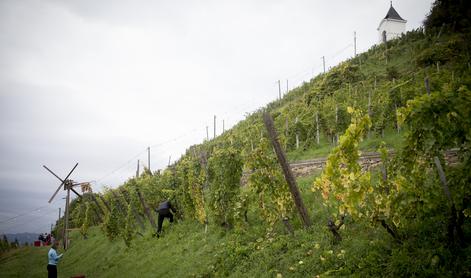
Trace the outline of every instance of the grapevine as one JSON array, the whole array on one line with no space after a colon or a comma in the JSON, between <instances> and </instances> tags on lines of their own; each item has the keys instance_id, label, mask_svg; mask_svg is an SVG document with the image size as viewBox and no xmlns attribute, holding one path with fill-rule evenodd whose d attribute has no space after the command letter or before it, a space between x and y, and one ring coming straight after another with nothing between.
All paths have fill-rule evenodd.
<instances>
[{"instance_id":1,"label":"grapevine","mask_svg":"<svg viewBox=\"0 0 471 278\"><path fill-rule=\"evenodd\" d=\"M260 141L256 149L250 154L246 163L247 170L251 173L248 181L248 185L258 197L259 203L259 207L262 212L263 219L271 226L277 221L281 219L286 219L290 210L292 209L293 204L290 192L275 156L272 152L271 146L268 140L264 136Z\"/></svg>"},{"instance_id":2,"label":"grapevine","mask_svg":"<svg viewBox=\"0 0 471 278\"><path fill-rule=\"evenodd\" d=\"M240 192L240 181L242 174L242 159L240 153L232 146L226 147L214 150L213 154L209 160L209 171L208 175L210 187L210 207L212 210L215 222L226 227L232 226L234 219L235 206Z\"/></svg>"},{"instance_id":3,"label":"grapevine","mask_svg":"<svg viewBox=\"0 0 471 278\"><path fill-rule=\"evenodd\" d=\"M87 237L88 231L90 224L90 220L91 214L90 216L91 210L91 206L89 202L86 202L85 216L84 219L83 223L80 229L80 233L81 233L83 238L86 239Z\"/></svg>"},{"instance_id":4,"label":"grapevine","mask_svg":"<svg viewBox=\"0 0 471 278\"><path fill-rule=\"evenodd\" d=\"M313 191L320 190L326 206L330 209L333 219L329 220L329 226L337 239L340 239L337 230L343 225L343 217L348 214L355 218L360 218L371 213L368 204L365 200L373 191L370 180L370 172L362 172L358 161L360 153L358 145L371 123L368 116L363 116L360 111L349 107L348 111L352 116L352 121L345 134L340 137L339 146L335 147L329 156L325 167L321 177L317 178L312 187Z\"/></svg>"}]
</instances>

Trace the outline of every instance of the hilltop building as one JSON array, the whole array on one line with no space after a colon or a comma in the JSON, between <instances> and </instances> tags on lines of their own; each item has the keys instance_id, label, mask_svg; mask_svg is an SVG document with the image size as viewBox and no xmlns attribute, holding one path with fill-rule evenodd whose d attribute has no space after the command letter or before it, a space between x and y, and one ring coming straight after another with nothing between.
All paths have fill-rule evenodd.
<instances>
[{"instance_id":1,"label":"hilltop building","mask_svg":"<svg viewBox=\"0 0 471 278\"><path fill-rule=\"evenodd\" d=\"M377 27L379 38L379 43L383 43L390 40L394 39L398 37L403 33L405 33L406 25L407 21L403 19L393 7L391 0L391 5L387 14L384 19L380 22L378 29Z\"/></svg>"}]
</instances>

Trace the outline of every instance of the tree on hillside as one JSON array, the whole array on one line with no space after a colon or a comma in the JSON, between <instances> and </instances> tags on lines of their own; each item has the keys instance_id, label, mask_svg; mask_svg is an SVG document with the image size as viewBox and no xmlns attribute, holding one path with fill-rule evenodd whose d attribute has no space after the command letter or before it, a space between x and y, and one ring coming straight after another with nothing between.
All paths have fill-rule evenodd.
<instances>
[{"instance_id":1,"label":"tree on hillside","mask_svg":"<svg viewBox=\"0 0 471 278\"><path fill-rule=\"evenodd\" d=\"M424 21L424 25L427 30L435 28L439 28L443 25L447 25L457 31L462 31L471 28L471 1L467 0L436 0L433 4L430 13Z\"/></svg>"}]
</instances>

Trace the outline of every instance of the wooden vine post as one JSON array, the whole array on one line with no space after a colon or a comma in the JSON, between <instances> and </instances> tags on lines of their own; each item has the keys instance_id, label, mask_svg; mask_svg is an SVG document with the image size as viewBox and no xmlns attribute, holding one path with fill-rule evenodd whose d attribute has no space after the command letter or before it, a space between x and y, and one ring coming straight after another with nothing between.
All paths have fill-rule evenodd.
<instances>
[{"instance_id":1,"label":"wooden vine post","mask_svg":"<svg viewBox=\"0 0 471 278\"><path fill-rule=\"evenodd\" d=\"M452 200L450 191L447 183L445 174L443 168L439 159L436 155L434 158L434 162L437 168L440 180L446 196L451 205L454 206L453 200Z\"/></svg>"},{"instance_id":2,"label":"wooden vine post","mask_svg":"<svg viewBox=\"0 0 471 278\"><path fill-rule=\"evenodd\" d=\"M111 210L110 206L101 194L98 194L98 196L105 206L108 212L111 213Z\"/></svg>"},{"instance_id":3,"label":"wooden vine post","mask_svg":"<svg viewBox=\"0 0 471 278\"><path fill-rule=\"evenodd\" d=\"M274 148L279 162L281 166L286 180L289 186L294 202L301 217L303 223L305 227L309 227L311 225L311 221L308 215L308 213L304 205L298 188L292 172L290 167L287 161L286 156L278 140L278 136L274 126L273 120L271 116L268 112L265 112L263 116L265 125L267 129L270 140Z\"/></svg>"},{"instance_id":4,"label":"wooden vine post","mask_svg":"<svg viewBox=\"0 0 471 278\"><path fill-rule=\"evenodd\" d=\"M68 221L69 223L69 219L70 207L69 209L70 201L70 184L64 183L65 188L67 188L66 204L65 209L65 213L64 218L65 216L65 221L62 239L63 237L63 242L64 250L67 250L69 246L69 239L68 235L69 231L69 226Z\"/></svg>"},{"instance_id":5,"label":"wooden vine post","mask_svg":"<svg viewBox=\"0 0 471 278\"><path fill-rule=\"evenodd\" d=\"M299 137L298 124L297 126L299 119L298 121L298 117L295 118L296 130L296 149L300 148L299 147Z\"/></svg>"},{"instance_id":6,"label":"wooden vine post","mask_svg":"<svg viewBox=\"0 0 471 278\"><path fill-rule=\"evenodd\" d=\"M442 186L451 208L451 214L449 219L448 228L448 239L450 243L454 242L455 236L455 232L457 236L460 244L462 244L465 240L463 231L461 226L463 221L463 216L461 213L459 216L460 219L457 219L457 213L455 204L454 204L446 178L446 176L442 166L439 158L436 155L433 159L437 169Z\"/></svg>"},{"instance_id":7,"label":"wooden vine post","mask_svg":"<svg viewBox=\"0 0 471 278\"><path fill-rule=\"evenodd\" d=\"M430 84L428 76L427 75L424 81L425 83L425 87L426 89L427 95L430 95Z\"/></svg>"},{"instance_id":8,"label":"wooden vine post","mask_svg":"<svg viewBox=\"0 0 471 278\"><path fill-rule=\"evenodd\" d=\"M145 201L141 193L137 187L135 189L141 203L148 218L153 228L157 227L156 226L154 219L151 214L150 210Z\"/></svg>"},{"instance_id":9,"label":"wooden vine post","mask_svg":"<svg viewBox=\"0 0 471 278\"><path fill-rule=\"evenodd\" d=\"M145 229L144 223L141 217L134 207L132 205L132 200L129 194L125 189L121 187L121 192L127 205L131 204L131 209L134 216L142 230L146 230Z\"/></svg>"},{"instance_id":10,"label":"wooden vine post","mask_svg":"<svg viewBox=\"0 0 471 278\"><path fill-rule=\"evenodd\" d=\"M316 124L316 137L317 145L321 144L320 143L320 138L319 123L318 111L316 110L315 118Z\"/></svg>"},{"instance_id":11,"label":"wooden vine post","mask_svg":"<svg viewBox=\"0 0 471 278\"><path fill-rule=\"evenodd\" d=\"M207 151L203 150L200 153L199 158L202 168L204 168L204 172L205 174L203 186L202 191L203 189L208 187L208 162ZM208 229L208 217L206 214L206 218L204 222L205 226L205 233L207 233ZM252 152L254 149L253 142L251 138L251 144ZM246 222L248 222L247 219L247 211L245 211L245 218ZM203 199L203 207L204 205L204 197Z\"/></svg>"},{"instance_id":12,"label":"wooden vine post","mask_svg":"<svg viewBox=\"0 0 471 278\"><path fill-rule=\"evenodd\" d=\"M90 192L90 195L98 210L101 216L100 218L102 221L102 216L104 219L105 214L102 208L98 202L96 198L96 197L93 192Z\"/></svg>"},{"instance_id":13,"label":"wooden vine post","mask_svg":"<svg viewBox=\"0 0 471 278\"><path fill-rule=\"evenodd\" d=\"M127 203L125 199L124 201L124 206L123 204L120 199L121 199L119 195L114 190L110 190L114 198L118 209L122 215L126 215L127 209ZM134 217L138 222L143 230L144 230L144 225L137 216L135 211L133 211Z\"/></svg>"},{"instance_id":14,"label":"wooden vine post","mask_svg":"<svg viewBox=\"0 0 471 278\"><path fill-rule=\"evenodd\" d=\"M337 145L339 142L338 125L338 106L336 103L335 110L335 118L336 130L335 139L333 140L334 145Z\"/></svg>"},{"instance_id":15,"label":"wooden vine post","mask_svg":"<svg viewBox=\"0 0 471 278\"><path fill-rule=\"evenodd\" d=\"M285 149L287 149L288 145L288 141L289 131L288 133L289 129L288 131L289 125L289 121L288 116L287 114L285 121Z\"/></svg>"},{"instance_id":16,"label":"wooden vine post","mask_svg":"<svg viewBox=\"0 0 471 278\"><path fill-rule=\"evenodd\" d=\"M119 197L115 191L111 190L110 191L112 194L114 198L118 209L122 215L126 215L126 211L124 206L122 204Z\"/></svg>"},{"instance_id":17,"label":"wooden vine post","mask_svg":"<svg viewBox=\"0 0 471 278\"><path fill-rule=\"evenodd\" d=\"M99 210L100 210L102 209L98 207L97 210L93 209L93 211L95 215L97 220L101 222L102 220L102 215L104 214L100 214ZM91 203L90 200L87 200L88 203ZM93 193L89 193L92 195L93 195ZM96 203L95 203L96 205L98 204Z\"/></svg>"}]
</instances>

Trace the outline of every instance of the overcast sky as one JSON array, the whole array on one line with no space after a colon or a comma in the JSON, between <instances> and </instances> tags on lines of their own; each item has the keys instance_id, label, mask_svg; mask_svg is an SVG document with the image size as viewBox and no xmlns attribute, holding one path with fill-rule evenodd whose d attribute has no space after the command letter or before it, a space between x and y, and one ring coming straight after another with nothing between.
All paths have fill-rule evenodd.
<instances>
[{"instance_id":1,"label":"overcast sky","mask_svg":"<svg viewBox=\"0 0 471 278\"><path fill-rule=\"evenodd\" d=\"M287 85L292 88L322 71L321 57L325 55L327 68L353 56L353 32L357 31L357 52L365 51L377 41L377 27L388 11L391 2L384 0L331 0L161 1L29 0L1 0L0 8L0 233L46 231L57 217L59 207L63 206L65 191L60 191L53 204L46 203L60 182L42 168L43 163L63 178L77 161L79 165L70 178L77 181L93 181L94 191L100 191L104 185L115 187L134 174L138 158L147 166L146 147L151 146L151 170L166 168L170 155L173 162L191 145L202 142L206 135L206 125L212 131L213 114L217 116L217 134L222 133L222 119L227 130L246 115L278 97L277 80L282 80L283 91ZM400 15L407 20L407 31L419 27L430 8L432 0L397 0L392 3Z\"/></svg>"}]
</instances>

